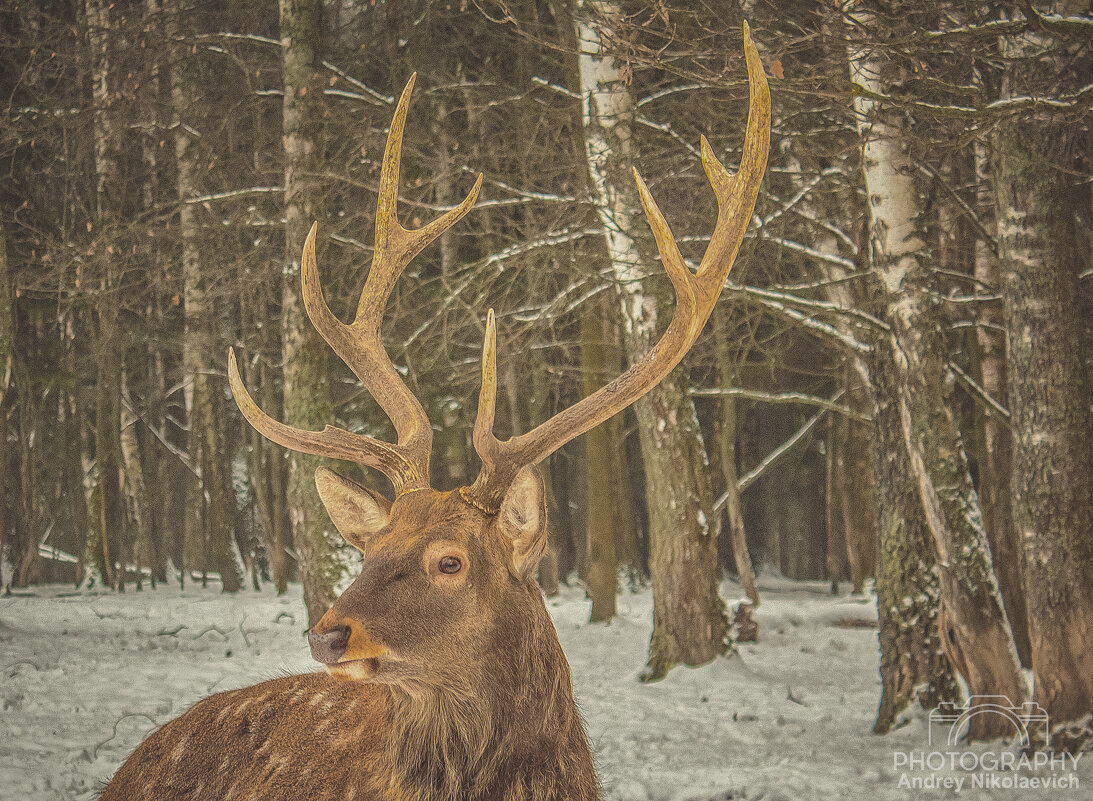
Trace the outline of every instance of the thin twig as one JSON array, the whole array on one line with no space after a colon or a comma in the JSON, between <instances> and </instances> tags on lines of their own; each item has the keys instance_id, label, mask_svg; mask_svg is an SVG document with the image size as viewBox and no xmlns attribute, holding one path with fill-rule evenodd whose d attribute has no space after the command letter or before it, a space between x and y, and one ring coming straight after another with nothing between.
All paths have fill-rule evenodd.
<instances>
[{"instance_id":1,"label":"thin twig","mask_svg":"<svg viewBox=\"0 0 1093 801\"><path fill-rule=\"evenodd\" d=\"M975 398L981 402L1005 421L1006 425L1012 428L1010 412L992 396L957 364L951 361L947 364L960 384Z\"/></svg>"}]
</instances>

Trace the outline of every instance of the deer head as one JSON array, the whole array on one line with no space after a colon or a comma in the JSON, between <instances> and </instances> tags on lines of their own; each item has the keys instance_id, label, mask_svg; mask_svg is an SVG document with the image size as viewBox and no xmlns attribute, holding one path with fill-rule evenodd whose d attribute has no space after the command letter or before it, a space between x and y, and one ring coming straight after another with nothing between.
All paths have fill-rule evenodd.
<instances>
[{"instance_id":1,"label":"deer head","mask_svg":"<svg viewBox=\"0 0 1093 801\"><path fill-rule=\"evenodd\" d=\"M691 348L709 317L744 236L765 167L769 141L770 98L761 62L745 28L745 49L751 95L746 139L739 171L731 176L716 158L704 136L701 141L702 162L720 208L712 238L696 273L687 266L662 214L636 170L635 181L663 263L676 291L676 310L662 338L647 355L606 386L523 435L502 442L493 435L496 394L496 336L493 310L488 311L482 363L482 386L472 440L483 467L473 483L452 492L434 491L428 484L432 430L421 404L411 393L385 353L380 336L381 317L394 284L411 259L465 215L477 199L482 176L462 203L419 230L407 230L397 220L400 151L414 77L401 95L390 131L381 171L373 261L352 324L341 323L329 309L320 288L315 253L316 226L312 228L303 249L302 274L304 306L315 327L373 395L394 424L398 441L392 444L329 426L318 432L295 429L275 421L259 409L242 384L233 352L229 354L229 381L240 411L261 434L286 448L359 463L381 470L395 486L393 502L322 467L315 473L319 493L338 531L363 554L363 571L308 634L313 654L335 678L398 685L410 690L426 685L448 685L471 673L507 668L482 663L507 642L515 647L529 624L551 626L532 574L546 547L546 515L542 482L534 467L558 448L633 403L663 379Z\"/></svg>"}]
</instances>

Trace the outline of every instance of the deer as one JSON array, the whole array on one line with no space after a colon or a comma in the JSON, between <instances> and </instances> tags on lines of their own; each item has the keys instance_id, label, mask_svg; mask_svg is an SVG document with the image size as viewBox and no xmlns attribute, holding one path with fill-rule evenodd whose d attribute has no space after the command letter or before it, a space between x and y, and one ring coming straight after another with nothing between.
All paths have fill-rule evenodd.
<instances>
[{"instance_id":1,"label":"deer","mask_svg":"<svg viewBox=\"0 0 1093 801\"><path fill-rule=\"evenodd\" d=\"M677 299L673 315L658 344L612 382L522 435L501 441L493 434L497 388L495 315L486 313L479 400L471 439L482 466L471 485L440 492L429 486L432 425L383 348L380 327L387 300L399 276L412 259L471 210L482 184L481 174L463 202L421 228L409 231L398 222L397 201L402 138L415 77L411 77L398 102L382 162L375 227L375 252L352 324L337 319L325 302L316 261L317 225L313 225L302 250L301 275L305 311L318 331L372 395L396 428L395 444L329 425L321 431L299 430L279 422L260 409L243 385L233 350L228 355L229 384L242 415L262 435L285 448L369 466L386 475L395 491L393 500L321 466L314 473L318 493L336 529L362 556L362 571L306 635L321 672L293 675L207 697L148 737L121 766L100 797L104 801L594 801L600 797L592 751L574 696L570 669L534 574L548 544L545 486L536 466L558 448L630 405L660 382L692 347L708 319L743 240L765 170L770 132L770 98L763 67L745 24L744 45L750 95L746 136L738 171L730 175L702 136L700 157L719 204L714 231L696 272L687 265L663 215L636 169L634 173L643 207Z\"/></svg>"}]
</instances>

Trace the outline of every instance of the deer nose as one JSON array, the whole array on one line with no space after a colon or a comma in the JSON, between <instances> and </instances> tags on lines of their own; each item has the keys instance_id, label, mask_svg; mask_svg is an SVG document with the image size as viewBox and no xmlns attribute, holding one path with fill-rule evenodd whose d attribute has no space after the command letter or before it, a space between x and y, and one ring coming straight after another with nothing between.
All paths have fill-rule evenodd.
<instances>
[{"instance_id":1,"label":"deer nose","mask_svg":"<svg viewBox=\"0 0 1093 801\"><path fill-rule=\"evenodd\" d=\"M341 626L325 632L319 633L312 630L308 632L308 641L313 658L321 663L329 665L336 664L345 653L347 649L351 632L349 626Z\"/></svg>"}]
</instances>

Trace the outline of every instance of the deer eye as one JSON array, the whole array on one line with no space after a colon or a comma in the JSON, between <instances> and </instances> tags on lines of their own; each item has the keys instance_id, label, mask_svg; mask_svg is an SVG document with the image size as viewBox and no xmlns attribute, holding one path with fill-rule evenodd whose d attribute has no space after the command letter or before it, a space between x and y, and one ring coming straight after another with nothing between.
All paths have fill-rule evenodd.
<instances>
[{"instance_id":1,"label":"deer eye","mask_svg":"<svg viewBox=\"0 0 1093 801\"><path fill-rule=\"evenodd\" d=\"M456 574L462 569L462 563L459 558L452 556L445 556L438 561L438 568L441 573L452 575Z\"/></svg>"}]
</instances>

